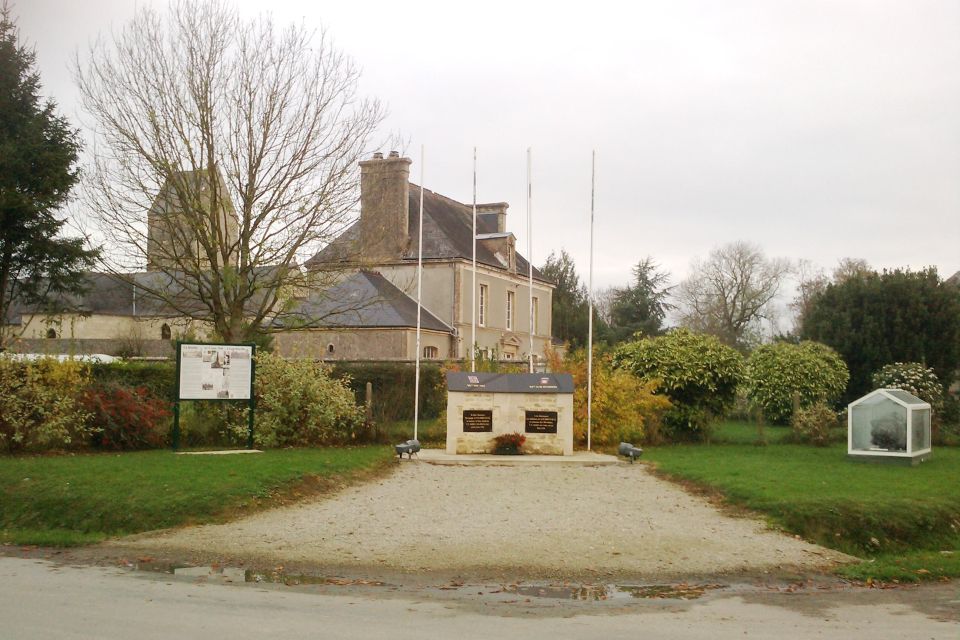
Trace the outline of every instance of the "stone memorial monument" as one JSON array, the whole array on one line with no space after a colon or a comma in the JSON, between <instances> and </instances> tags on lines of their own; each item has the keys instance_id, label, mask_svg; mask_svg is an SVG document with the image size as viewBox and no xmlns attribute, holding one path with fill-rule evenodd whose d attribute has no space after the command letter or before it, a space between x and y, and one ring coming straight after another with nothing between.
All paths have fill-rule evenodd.
<instances>
[{"instance_id":1,"label":"stone memorial monument","mask_svg":"<svg viewBox=\"0 0 960 640\"><path fill-rule=\"evenodd\" d=\"M525 435L524 454L573 455L573 380L569 374L502 374L453 372L447 374L448 399L447 408L447 440L446 453L451 454L492 453L495 436L516 432Z\"/></svg>"}]
</instances>

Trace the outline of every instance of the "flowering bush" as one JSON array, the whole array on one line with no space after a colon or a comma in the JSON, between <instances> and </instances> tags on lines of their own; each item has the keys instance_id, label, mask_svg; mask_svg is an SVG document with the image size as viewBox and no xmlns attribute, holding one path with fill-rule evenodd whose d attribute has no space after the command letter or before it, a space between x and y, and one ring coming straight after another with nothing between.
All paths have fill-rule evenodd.
<instances>
[{"instance_id":1,"label":"flowering bush","mask_svg":"<svg viewBox=\"0 0 960 640\"><path fill-rule=\"evenodd\" d=\"M711 422L720 417L733 405L737 388L743 378L743 358L737 351L724 345L716 337L692 332L686 329L675 329L662 336L645 338L622 345L614 351L613 366L630 372L645 382L657 381L660 389L667 395L673 406L664 415L665 430L675 439L698 439L706 436Z\"/></svg>"},{"instance_id":2,"label":"flowering bush","mask_svg":"<svg viewBox=\"0 0 960 640\"><path fill-rule=\"evenodd\" d=\"M747 360L745 385L751 405L761 408L765 419L776 424L790 424L794 411L794 400L799 401L799 408L808 408L818 403L833 404L842 396L849 379L849 371L841 357L830 347L816 342L806 341L797 344L780 342L759 346Z\"/></svg>"},{"instance_id":3,"label":"flowering bush","mask_svg":"<svg viewBox=\"0 0 960 640\"><path fill-rule=\"evenodd\" d=\"M82 444L90 433L86 420L87 416L80 402L80 396L89 379L89 371L85 364L73 360L59 361L53 358L22 361L0 356L0 445L10 453L72 447Z\"/></svg>"},{"instance_id":4,"label":"flowering bush","mask_svg":"<svg viewBox=\"0 0 960 640\"><path fill-rule=\"evenodd\" d=\"M872 383L875 388L892 388L905 390L930 404L935 415L942 410L944 403L944 391L943 386L932 368L927 368L923 364L911 362L907 363L895 363L886 365L872 375Z\"/></svg>"},{"instance_id":5,"label":"flowering bush","mask_svg":"<svg viewBox=\"0 0 960 640\"><path fill-rule=\"evenodd\" d=\"M95 385L87 389L83 397L83 406L90 415L89 422L92 428L91 444L99 449L130 450L162 447L170 426L170 403L151 394L146 387L131 387L114 383L105 385Z\"/></svg>"},{"instance_id":6,"label":"flowering bush","mask_svg":"<svg viewBox=\"0 0 960 640\"><path fill-rule=\"evenodd\" d=\"M525 434L515 433L502 434L493 438L494 446L493 453L501 455L517 455L522 453L522 447L526 440Z\"/></svg>"}]
</instances>

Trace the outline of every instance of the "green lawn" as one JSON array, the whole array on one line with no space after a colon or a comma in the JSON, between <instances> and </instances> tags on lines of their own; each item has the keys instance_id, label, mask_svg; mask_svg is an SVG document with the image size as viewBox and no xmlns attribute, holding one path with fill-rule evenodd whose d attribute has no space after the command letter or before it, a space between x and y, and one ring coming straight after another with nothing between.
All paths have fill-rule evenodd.
<instances>
[{"instance_id":1,"label":"green lawn","mask_svg":"<svg viewBox=\"0 0 960 640\"><path fill-rule=\"evenodd\" d=\"M305 493L323 491L335 483L380 468L392 458L388 447L358 447L354 448L275 450L257 454L207 456L176 455L168 451L60 456L0 457L0 541L24 544L68 546L98 541L107 537L191 523L214 521Z\"/></svg>"},{"instance_id":2,"label":"green lawn","mask_svg":"<svg viewBox=\"0 0 960 640\"><path fill-rule=\"evenodd\" d=\"M845 444L823 448L776 443L761 447L751 444L717 444L716 441L743 442L749 429L755 436L756 426L726 422L713 444L649 447L643 457L653 463L661 474L720 492L727 501L767 515L772 523L804 538L871 560L841 571L847 575L861 579L913 579L960 575L960 449L935 447L932 460L914 468L847 461Z\"/></svg>"}]
</instances>

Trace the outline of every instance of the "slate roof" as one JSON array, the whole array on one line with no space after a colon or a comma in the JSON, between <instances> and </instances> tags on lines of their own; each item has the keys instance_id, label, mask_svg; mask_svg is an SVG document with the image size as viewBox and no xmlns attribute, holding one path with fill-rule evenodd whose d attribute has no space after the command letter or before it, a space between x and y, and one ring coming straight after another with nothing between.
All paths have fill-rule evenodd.
<instances>
[{"instance_id":1,"label":"slate roof","mask_svg":"<svg viewBox=\"0 0 960 640\"><path fill-rule=\"evenodd\" d=\"M85 276L86 291L81 294L60 293L52 298L50 307L53 312L76 312L85 314L114 315L145 317L172 316L177 315L163 303L145 294L144 287L158 282L158 278L165 278L161 273L149 272L130 274L127 278L132 278L134 283L111 274L91 272ZM48 308L30 306L19 303L9 309L6 320L8 324L20 324L23 314L43 313Z\"/></svg>"},{"instance_id":2,"label":"slate roof","mask_svg":"<svg viewBox=\"0 0 960 640\"><path fill-rule=\"evenodd\" d=\"M425 260L438 259L472 259L472 207L424 188L424 211L423 256ZM357 221L323 249L305 263L307 268L316 268L324 264L354 262L359 258L360 223ZM405 261L416 261L419 213L420 186L410 183L409 188L409 228L410 245L401 259ZM506 267L491 250L477 243L477 263L501 269ZM496 222L493 216L477 216L477 235L497 234ZM528 261L518 252L516 256L517 275L525 276L528 272ZM532 275L540 281L548 281L535 266Z\"/></svg>"},{"instance_id":3,"label":"slate roof","mask_svg":"<svg viewBox=\"0 0 960 640\"><path fill-rule=\"evenodd\" d=\"M337 327L352 328L416 328L417 302L377 272L362 271L353 274L334 286L322 291L312 293L281 319L274 322L274 328L296 328L299 320L325 328ZM426 330L450 332L452 328L425 309L421 309L421 327Z\"/></svg>"},{"instance_id":4,"label":"slate roof","mask_svg":"<svg viewBox=\"0 0 960 640\"><path fill-rule=\"evenodd\" d=\"M125 274L122 278L113 274L91 272L85 275L85 291L81 294L62 293L53 297L48 307L17 304L9 309L6 320L8 324L20 325L23 314L61 313L78 313L82 314L128 316L141 318L178 317L184 315L165 302L149 294L147 290L164 291L171 300L177 300L181 308L200 314L205 314L208 308L198 300L196 294L177 282L172 276L160 271L147 271ZM250 303L256 305L261 301L257 298ZM275 267L263 267L270 270Z\"/></svg>"}]
</instances>

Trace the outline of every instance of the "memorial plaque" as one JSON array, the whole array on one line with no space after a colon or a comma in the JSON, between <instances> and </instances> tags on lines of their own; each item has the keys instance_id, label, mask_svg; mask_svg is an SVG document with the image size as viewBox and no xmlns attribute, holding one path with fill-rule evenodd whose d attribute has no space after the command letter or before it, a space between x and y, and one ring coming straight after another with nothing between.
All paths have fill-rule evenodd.
<instances>
[{"instance_id":1,"label":"memorial plaque","mask_svg":"<svg viewBox=\"0 0 960 640\"><path fill-rule=\"evenodd\" d=\"M525 432L530 433L557 433L558 413L554 411L525 411Z\"/></svg>"},{"instance_id":2,"label":"memorial plaque","mask_svg":"<svg viewBox=\"0 0 960 640\"><path fill-rule=\"evenodd\" d=\"M463 432L492 432L492 410L463 410Z\"/></svg>"}]
</instances>

